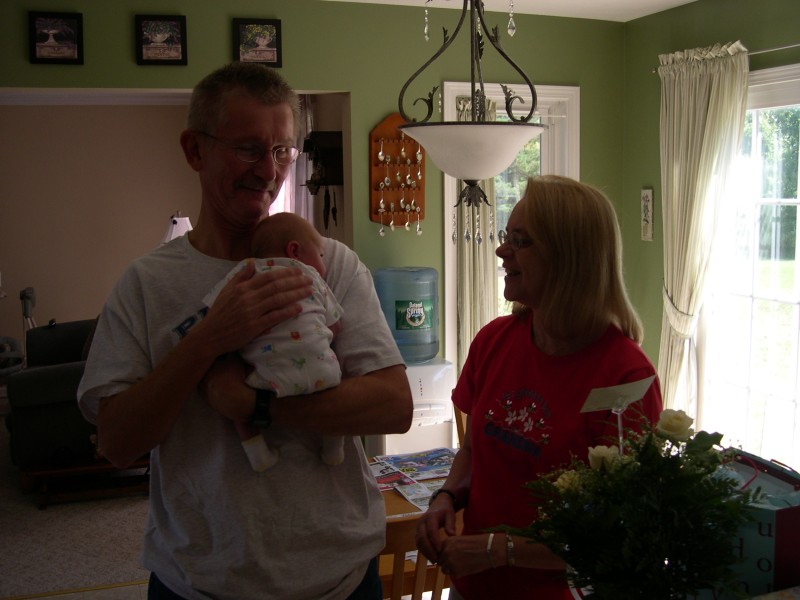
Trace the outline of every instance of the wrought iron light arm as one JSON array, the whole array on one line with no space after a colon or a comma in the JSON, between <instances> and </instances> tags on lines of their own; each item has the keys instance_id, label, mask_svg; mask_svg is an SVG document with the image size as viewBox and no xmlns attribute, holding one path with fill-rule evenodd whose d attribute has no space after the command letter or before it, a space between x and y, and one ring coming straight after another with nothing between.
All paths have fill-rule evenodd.
<instances>
[{"instance_id":1,"label":"wrought iron light arm","mask_svg":"<svg viewBox=\"0 0 800 600\"><path fill-rule=\"evenodd\" d=\"M470 17L470 35L471 85L473 106L472 115L472 122L485 122L484 84L481 69L481 61L483 50L483 37L478 27L479 23L492 45L498 52L521 76L530 90L532 102L528 115L520 118L515 117L513 113L513 103L517 100L525 102L517 95L503 85L506 112L511 122L526 123L531 120L536 109L537 99L535 88L529 77L524 72L508 55L500 46L498 28L494 27L491 32L485 21L482 0L463 0L462 12L452 37L448 36L447 30L443 28L444 42L435 54L406 81L400 92L398 102L400 115L408 122L428 122L433 114L434 96L439 86L434 86L426 98L420 96L412 103L424 102L427 107L427 115L420 121L409 116L404 107L404 96L411 83L449 47L459 34L469 9Z\"/></svg>"}]
</instances>

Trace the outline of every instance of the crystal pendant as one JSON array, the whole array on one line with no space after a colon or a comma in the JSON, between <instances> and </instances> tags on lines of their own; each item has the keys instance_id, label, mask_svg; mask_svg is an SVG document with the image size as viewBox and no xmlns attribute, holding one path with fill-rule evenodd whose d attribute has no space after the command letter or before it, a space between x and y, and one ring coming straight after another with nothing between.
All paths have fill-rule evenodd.
<instances>
[{"instance_id":1,"label":"crystal pendant","mask_svg":"<svg viewBox=\"0 0 800 600\"><path fill-rule=\"evenodd\" d=\"M477 230L475 238L475 242L477 245L481 245L483 240L483 237L480 231L481 230Z\"/></svg>"},{"instance_id":2,"label":"crystal pendant","mask_svg":"<svg viewBox=\"0 0 800 600\"><path fill-rule=\"evenodd\" d=\"M516 25L514 21L514 4L513 0L509 0L509 19L507 27L507 31L509 36L513 37L516 31Z\"/></svg>"},{"instance_id":3,"label":"crystal pendant","mask_svg":"<svg viewBox=\"0 0 800 600\"><path fill-rule=\"evenodd\" d=\"M428 10L429 9L425 8L424 30L424 38L427 43L429 40L429 29Z\"/></svg>"},{"instance_id":4,"label":"crystal pendant","mask_svg":"<svg viewBox=\"0 0 800 600\"><path fill-rule=\"evenodd\" d=\"M465 231L464 238L467 243L469 243L471 240L471 234L468 228Z\"/></svg>"}]
</instances>

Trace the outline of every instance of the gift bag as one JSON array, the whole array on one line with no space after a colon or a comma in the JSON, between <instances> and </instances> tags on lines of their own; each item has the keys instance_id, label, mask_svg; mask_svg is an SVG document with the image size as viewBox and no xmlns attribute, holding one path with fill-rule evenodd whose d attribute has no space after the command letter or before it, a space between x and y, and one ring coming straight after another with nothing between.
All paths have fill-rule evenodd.
<instances>
[{"instance_id":1,"label":"gift bag","mask_svg":"<svg viewBox=\"0 0 800 600\"><path fill-rule=\"evenodd\" d=\"M792 470L737 449L737 459L729 468L750 489L760 488L762 498L750 506L752 520L741 526L733 543L741 560L733 566L739 586L740 595L709 590L705 590L695 597L699 600L738 600L800 585L800 552L797 547L800 536L800 474Z\"/></svg>"}]
</instances>

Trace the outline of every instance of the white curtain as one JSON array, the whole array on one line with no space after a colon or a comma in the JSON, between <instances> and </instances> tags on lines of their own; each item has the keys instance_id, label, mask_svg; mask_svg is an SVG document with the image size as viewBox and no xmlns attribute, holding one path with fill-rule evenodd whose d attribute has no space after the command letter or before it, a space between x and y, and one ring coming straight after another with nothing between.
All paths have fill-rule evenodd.
<instances>
[{"instance_id":1,"label":"white curtain","mask_svg":"<svg viewBox=\"0 0 800 600\"><path fill-rule=\"evenodd\" d=\"M691 415L697 415L697 361L694 336L704 294L719 208L724 201L724 193L729 171L740 145L746 109L748 66L747 49L738 42L661 55L658 71L662 85L660 122L661 168L664 246L664 306L658 367L665 407L684 410Z\"/></svg>"},{"instance_id":2,"label":"white curtain","mask_svg":"<svg viewBox=\"0 0 800 600\"><path fill-rule=\"evenodd\" d=\"M454 239L445 243L456 243L457 250L456 255L458 325L457 330L457 373L463 367L472 340L481 327L497 316L497 272L495 251L497 234L494 216L494 179L481 181L481 186L492 206L482 203L477 207L469 208L462 205L452 209L452 224ZM471 119L471 102L469 96L456 97L458 121L467 121ZM496 102L487 99L486 120L493 121L496 117ZM483 240L480 244L475 242L478 222ZM470 240L465 240L465 234L469 230ZM465 186L459 181L458 190ZM449 199L454 205L456 199Z\"/></svg>"},{"instance_id":3,"label":"white curtain","mask_svg":"<svg viewBox=\"0 0 800 600\"><path fill-rule=\"evenodd\" d=\"M302 154L293 164L286 178L280 194L270 207L269 214L274 214L278 212L293 212L314 224L313 198L305 185L310 176L311 167L306 156ZM313 113L311 105L311 96L307 95L300 95L301 121L297 139L295 143L302 150L303 142L313 128Z\"/></svg>"}]
</instances>

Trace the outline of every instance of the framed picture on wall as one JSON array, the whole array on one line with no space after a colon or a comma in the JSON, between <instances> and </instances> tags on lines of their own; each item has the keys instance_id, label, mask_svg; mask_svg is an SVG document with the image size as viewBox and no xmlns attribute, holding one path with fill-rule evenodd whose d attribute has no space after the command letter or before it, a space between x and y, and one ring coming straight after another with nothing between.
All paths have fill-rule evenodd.
<instances>
[{"instance_id":1,"label":"framed picture on wall","mask_svg":"<svg viewBox=\"0 0 800 600\"><path fill-rule=\"evenodd\" d=\"M278 68L282 67L281 32L281 20L267 19L256 19L236 18L232 20L233 32L233 60L243 62L255 62Z\"/></svg>"},{"instance_id":2,"label":"framed picture on wall","mask_svg":"<svg viewBox=\"0 0 800 600\"><path fill-rule=\"evenodd\" d=\"M58 64L84 64L83 51L83 36L82 13L49 12L29 11L29 57L31 63Z\"/></svg>"},{"instance_id":3,"label":"framed picture on wall","mask_svg":"<svg viewBox=\"0 0 800 600\"><path fill-rule=\"evenodd\" d=\"M188 65L187 51L186 17L181 15L135 15L135 36L137 65Z\"/></svg>"}]
</instances>

